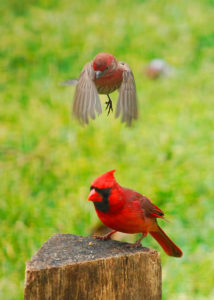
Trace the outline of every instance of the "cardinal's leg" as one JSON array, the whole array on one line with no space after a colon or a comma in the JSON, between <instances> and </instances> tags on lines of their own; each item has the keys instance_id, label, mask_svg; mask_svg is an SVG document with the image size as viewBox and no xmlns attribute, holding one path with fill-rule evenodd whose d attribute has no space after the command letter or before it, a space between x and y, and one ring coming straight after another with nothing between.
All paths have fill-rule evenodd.
<instances>
[{"instance_id":1,"label":"cardinal's leg","mask_svg":"<svg viewBox=\"0 0 214 300\"><path fill-rule=\"evenodd\" d=\"M111 235L112 235L116 232L118 231L114 230L110 232L103 236L98 235L94 235L93 237L100 240L110 240L111 239Z\"/></svg>"},{"instance_id":2,"label":"cardinal's leg","mask_svg":"<svg viewBox=\"0 0 214 300\"><path fill-rule=\"evenodd\" d=\"M142 236L139 238L141 239L139 239L133 244L129 244L128 247L133 248L135 248L142 247L141 242L143 238L148 234L146 233L142 233Z\"/></svg>"},{"instance_id":3,"label":"cardinal's leg","mask_svg":"<svg viewBox=\"0 0 214 300\"><path fill-rule=\"evenodd\" d=\"M113 112L113 108L112 101L109 95L107 93L108 99L108 101L104 103L108 106L106 106L106 110L108 110L108 112L107 114L108 116L111 111Z\"/></svg>"}]
</instances>

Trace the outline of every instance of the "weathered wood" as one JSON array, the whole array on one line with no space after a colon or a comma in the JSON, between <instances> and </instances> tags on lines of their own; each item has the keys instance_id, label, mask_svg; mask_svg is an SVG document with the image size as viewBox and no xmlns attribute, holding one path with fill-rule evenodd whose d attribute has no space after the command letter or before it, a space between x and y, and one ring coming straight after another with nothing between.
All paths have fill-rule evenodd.
<instances>
[{"instance_id":1,"label":"weathered wood","mask_svg":"<svg viewBox=\"0 0 214 300\"><path fill-rule=\"evenodd\" d=\"M74 300L78 299L83 300L95 300L99 299L104 300L150 300L161 300L161 265L159 252L146 248L131 249L126 246L129 244L115 241L100 241L93 238L79 236L68 234L54 234L33 257L31 261L27 262L26 268L25 287L25 300Z\"/></svg>"}]
</instances>

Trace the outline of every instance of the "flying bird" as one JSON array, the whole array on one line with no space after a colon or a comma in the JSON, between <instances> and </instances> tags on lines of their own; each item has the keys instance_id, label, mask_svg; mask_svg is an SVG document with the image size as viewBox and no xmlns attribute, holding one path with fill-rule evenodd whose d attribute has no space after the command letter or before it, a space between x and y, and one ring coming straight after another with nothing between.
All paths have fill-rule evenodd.
<instances>
[{"instance_id":1,"label":"flying bird","mask_svg":"<svg viewBox=\"0 0 214 300\"><path fill-rule=\"evenodd\" d=\"M73 114L81 123L85 124L89 123L89 119L96 119L96 112L98 115L102 113L102 109L99 94L106 94L109 100L105 102L108 115L113 109L112 101L109 94L119 89L119 95L117 104L115 118L122 116L122 122L124 122L128 125L131 125L132 121L136 119L138 115L137 104L136 89L134 77L131 69L127 63L118 61L114 56L108 53L98 53L92 61L86 64L83 69L78 80L72 79L64 82L63 84L69 84L76 85L76 88L74 96L73 109Z\"/></svg>"},{"instance_id":2,"label":"flying bird","mask_svg":"<svg viewBox=\"0 0 214 300\"><path fill-rule=\"evenodd\" d=\"M127 233L142 233L142 237L130 246L137 247L141 246L141 240L149 233L160 245L168 256L181 257L183 253L166 234L160 227L157 222L157 218L161 218L164 219L164 213L156 205L152 203L150 199L143 195L133 190L120 186L114 178L115 169L100 176L93 181L91 185L88 200L93 202L97 214L102 223L114 230L103 236L94 236L97 238L103 240L107 240L117 231Z\"/></svg>"}]
</instances>

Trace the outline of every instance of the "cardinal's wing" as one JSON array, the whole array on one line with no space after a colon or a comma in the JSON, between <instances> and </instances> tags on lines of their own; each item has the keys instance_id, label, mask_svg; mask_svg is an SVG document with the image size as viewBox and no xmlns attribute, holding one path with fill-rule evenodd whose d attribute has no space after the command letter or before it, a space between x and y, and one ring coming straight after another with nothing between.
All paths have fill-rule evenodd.
<instances>
[{"instance_id":1,"label":"cardinal's wing","mask_svg":"<svg viewBox=\"0 0 214 300\"><path fill-rule=\"evenodd\" d=\"M76 88L74 96L73 109L73 115L83 123L88 123L89 121L89 117L93 118L94 120L96 116L95 111L99 114L103 113L102 112L102 108L101 105L96 86L95 85L93 80L95 76L95 74L91 62L86 64L81 73Z\"/></svg>"},{"instance_id":2,"label":"cardinal's wing","mask_svg":"<svg viewBox=\"0 0 214 300\"><path fill-rule=\"evenodd\" d=\"M140 206L143 210L146 217L155 218L163 218L164 220L164 215L163 211L159 209L156 205L151 202L150 199L145 196L141 195L140 198Z\"/></svg>"},{"instance_id":3,"label":"cardinal's wing","mask_svg":"<svg viewBox=\"0 0 214 300\"><path fill-rule=\"evenodd\" d=\"M120 116L120 113L122 116L122 122L125 122L129 127L131 124L133 119L137 119L138 115L137 102L136 89L135 82L133 74L129 65L123 62L119 63L124 70L123 74L123 78L121 86L119 90L119 96L116 109L116 114L115 116L116 118Z\"/></svg>"}]
</instances>

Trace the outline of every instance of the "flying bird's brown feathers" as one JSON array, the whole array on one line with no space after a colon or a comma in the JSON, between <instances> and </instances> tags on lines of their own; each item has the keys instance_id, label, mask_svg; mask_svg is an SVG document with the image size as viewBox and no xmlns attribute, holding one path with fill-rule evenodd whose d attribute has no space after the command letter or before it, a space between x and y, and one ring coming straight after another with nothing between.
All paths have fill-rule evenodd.
<instances>
[{"instance_id":1,"label":"flying bird's brown feathers","mask_svg":"<svg viewBox=\"0 0 214 300\"><path fill-rule=\"evenodd\" d=\"M87 63L81 72L74 96L73 111L74 116L79 119L82 123L88 123L89 121L89 117L93 118L94 120L96 116L95 113L96 111L99 115L100 114L102 113L102 109L100 101L95 84L93 80L95 75L95 73L92 67L91 63Z\"/></svg>"},{"instance_id":2,"label":"flying bird's brown feathers","mask_svg":"<svg viewBox=\"0 0 214 300\"><path fill-rule=\"evenodd\" d=\"M131 123L133 119L137 119L138 114L137 111L137 105L136 88L133 74L128 64L124 63L120 63L123 67L124 71L123 72L123 78L122 83L119 90L119 96L117 104L116 113L116 117L120 116L121 113L122 117L122 122L126 122L128 126L132 124Z\"/></svg>"}]
</instances>

